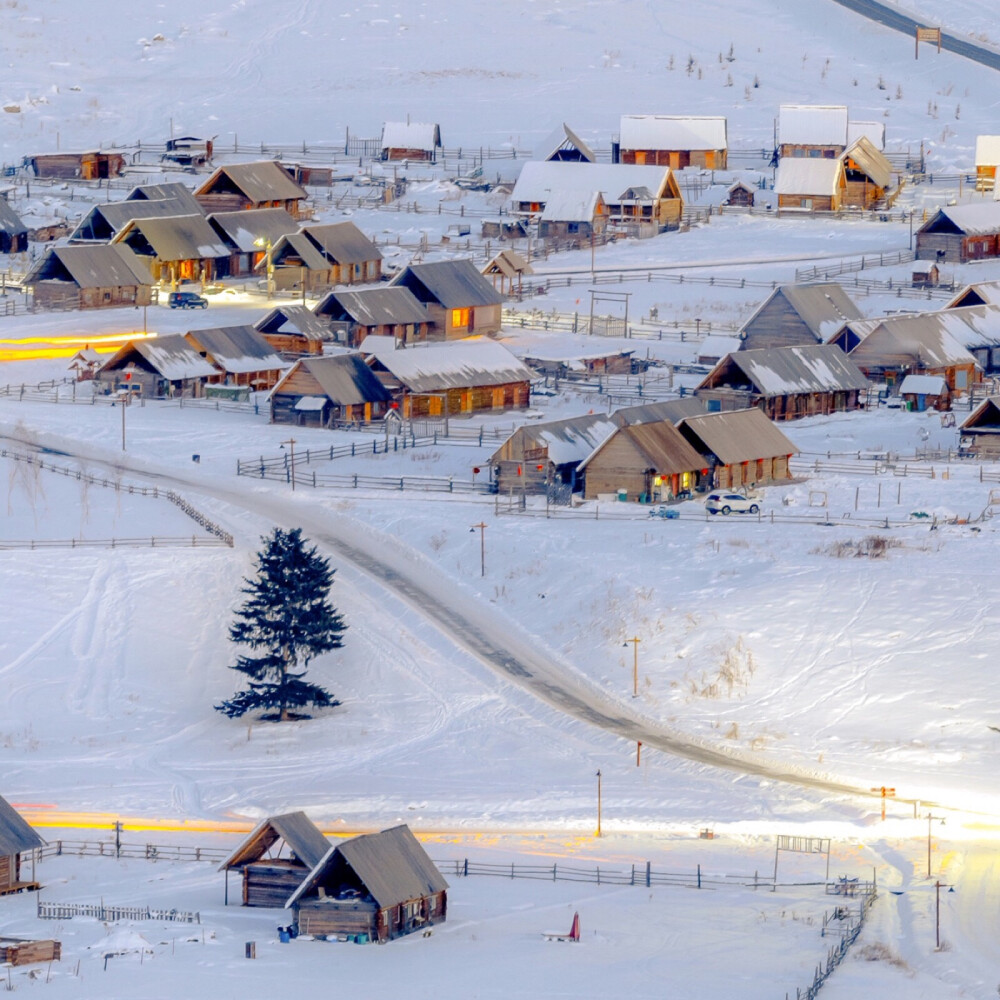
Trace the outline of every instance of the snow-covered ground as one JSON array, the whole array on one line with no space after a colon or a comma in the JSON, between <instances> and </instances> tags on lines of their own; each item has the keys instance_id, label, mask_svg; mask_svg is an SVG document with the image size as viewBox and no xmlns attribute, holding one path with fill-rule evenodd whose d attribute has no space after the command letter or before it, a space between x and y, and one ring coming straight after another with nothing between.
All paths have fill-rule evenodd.
<instances>
[{"instance_id":1,"label":"snow-covered ground","mask_svg":"<svg viewBox=\"0 0 1000 1000\"><path fill-rule=\"evenodd\" d=\"M122 455L120 409L18 398L0 395L0 447L44 455L69 477L0 456L8 480L0 542L149 539L202 533L174 504L128 491L128 484L172 486L236 538L234 547L15 548L1 552L4 794L62 837L54 824L235 821L302 807L334 834L410 822L436 858L545 859L749 873L771 871L776 833L833 838L832 875L876 876L885 889L853 954L824 987L827 996L995 997L997 986L996 716L995 626L993 469L943 461L867 474L803 465L796 483L766 489L762 519L710 519L692 502L679 521L651 520L638 508L586 505L570 516L500 514L491 496L312 490L309 471L472 478L494 447L451 444L309 465L297 488L234 476L237 458L278 454L289 429L267 425L265 415L151 403L127 410L127 451ZM337 142L407 116L441 122L445 145L530 148L562 119L604 149L624 112L726 113L733 147L770 147L779 102L848 103L852 118L884 120L891 149L926 147L934 171L970 170L976 133L996 131L993 74L927 46L915 64L911 41L824 0L698 5L518 0L500 10L479 4L292 4L277 14L255 0L208 9L185 0L100 19L80 5L14 0L0 6L0 158L191 132L231 142ZM0 931L62 938L65 956L47 981L14 972L12 985L77 996L251 995L286 984L323 987L333 960L343 989L406 987L417 996L659 995L777 997L807 986L829 947L816 922L833 906L817 889L691 891L454 878L449 921L433 935L374 949L274 939L284 914L222 909L220 879L205 867L68 858L43 863L44 898L199 908L205 935L167 926L113 930L118 939L145 933L153 953L103 961L105 928L94 921L36 922L31 898L2 900ZM642 748L559 709L493 670L413 603L340 557L332 599L349 623L345 649L316 661L311 673L343 702L323 718L278 726L229 721L212 708L236 686L226 629L260 538L277 522L357 543L420 576L431 592L546 660L570 685L652 732L728 753L731 770ZM775 283L814 263L908 248L910 223L727 216L688 231L596 249L597 270L671 269L747 280L746 288L624 280L632 317L732 325L747 317ZM133 331L182 332L206 320L160 309L0 318L0 386L63 377L66 359L17 361L29 339L70 351ZM435 168L412 168L404 211L316 205L322 219L352 218L400 263L425 235L435 256L463 252L436 245L463 205L472 219L500 207L493 194L461 193ZM957 432L932 415L882 411L801 421L783 428L807 459L956 446ZM15 205L37 222L78 216L94 194L68 186L14 191ZM915 0L904 5L959 31L990 35L993 11L971 0L940 7ZM258 294L212 298L211 324L253 322L266 308ZM959 194L956 185L907 187L896 207L919 219ZM694 345L664 339L606 343L679 364L694 361ZM565 394L533 401L545 418L607 408L602 396ZM521 307L588 313L585 281ZM516 350L559 349L569 338L510 328L503 339ZM539 275L590 271L587 250L537 262ZM578 909L585 925L581 946L544 944L540 931L565 929ZM922 305L920 300L856 292L867 315ZM297 450L371 438L297 429ZM934 949L934 879L956 889L941 896L942 951ZM1000 276L998 264L949 271L958 283ZM910 264L867 270L862 277L906 282ZM603 772L603 838L595 840L596 770ZM932 878L926 878L927 807L948 820L931 828ZM889 540L880 559L857 555L871 536ZM632 638L639 638L639 697L632 698ZM884 825L877 799L859 792L892 786ZM822 878L805 858L787 862L803 879ZM242 959L244 941L258 941L257 962ZM485 575L481 575L479 522L485 523ZM515 160L485 166L512 175Z\"/></svg>"}]
</instances>

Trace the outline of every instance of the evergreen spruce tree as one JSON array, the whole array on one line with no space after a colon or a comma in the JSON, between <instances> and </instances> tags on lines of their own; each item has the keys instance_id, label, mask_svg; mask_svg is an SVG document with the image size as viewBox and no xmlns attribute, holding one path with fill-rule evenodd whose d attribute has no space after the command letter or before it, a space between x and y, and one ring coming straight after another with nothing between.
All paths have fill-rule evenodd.
<instances>
[{"instance_id":1,"label":"evergreen spruce tree","mask_svg":"<svg viewBox=\"0 0 1000 1000\"><path fill-rule=\"evenodd\" d=\"M214 707L231 718L255 711L264 711L262 718L283 721L293 717L293 711L310 705L320 709L340 704L328 691L304 680L307 665L315 656L343 646L342 637L347 625L328 600L334 573L315 547L307 547L301 536L301 529L286 531L278 528L263 539L265 545L256 558L257 573L254 579L245 579L241 591L248 598L237 610L228 634L234 643L245 645L259 655L240 655L231 668L247 676L249 687Z\"/></svg>"}]
</instances>

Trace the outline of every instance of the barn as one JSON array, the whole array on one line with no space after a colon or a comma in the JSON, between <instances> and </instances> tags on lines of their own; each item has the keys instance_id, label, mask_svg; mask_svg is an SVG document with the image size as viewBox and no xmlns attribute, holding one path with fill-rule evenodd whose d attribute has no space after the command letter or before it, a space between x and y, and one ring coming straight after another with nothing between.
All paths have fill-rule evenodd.
<instances>
[{"instance_id":1,"label":"barn","mask_svg":"<svg viewBox=\"0 0 1000 1000\"><path fill-rule=\"evenodd\" d=\"M222 864L218 870L226 872L225 904L229 903L229 871L240 872L242 884L242 906L283 908L291 895L330 849L330 842L303 812L294 812L270 817L262 821Z\"/></svg>"},{"instance_id":2,"label":"barn","mask_svg":"<svg viewBox=\"0 0 1000 1000\"><path fill-rule=\"evenodd\" d=\"M22 855L43 846L45 842L14 808L4 798L0 797L0 895L28 890L36 890L41 887L34 879L34 859L32 855L31 863L31 880L25 880L22 876Z\"/></svg>"},{"instance_id":3,"label":"barn","mask_svg":"<svg viewBox=\"0 0 1000 1000\"><path fill-rule=\"evenodd\" d=\"M295 913L295 925L300 934L351 939L357 942L385 942L444 922L447 915L447 882L406 825L401 825L378 833L360 836L331 847L284 904Z\"/></svg>"},{"instance_id":4,"label":"barn","mask_svg":"<svg viewBox=\"0 0 1000 1000\"><path fill-rule=\"evenodd\" d=\"M728 153L727 118L718 116L678 116L649 114L645 115L622 115L620 122L620 131L618 139L619 162L626 164L645 164L669 166L673 171L690 167L726 170Z\"/></svg>"},{"instance_id":5,"label":"barn","mask_svg":"<svg viewBox=\"0 0 1000 1000\"><path fill-rule=\"evenodd\" d=\"M741 350L724 357L696 388L695 394L705 401L711 412L759 406L771 420L785 420L857 409L861 402L861 393L868 389L868 380L840 348L833 345L817 344L754 350Z\"/></svg>"}]
</instances>

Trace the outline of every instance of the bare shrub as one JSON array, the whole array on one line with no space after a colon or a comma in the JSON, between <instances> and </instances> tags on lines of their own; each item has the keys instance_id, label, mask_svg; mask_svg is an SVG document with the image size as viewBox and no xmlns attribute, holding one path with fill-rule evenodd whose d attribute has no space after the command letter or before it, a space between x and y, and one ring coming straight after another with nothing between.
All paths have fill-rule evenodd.
<instances>
[{"instance_id":1,"label":"bare shrub","mask_svg":"<svg viewBox=\"0 0 1000 1000\"><path fill-rule=\"evenodd\" d=\"M885 962L903 970L909 970L907 963L895 952L882 942L876 942L859 947L854 954L858 961Z\"/></svg>"},{"instance_id":2,"label":"bare shrub","mask_svg":"<svg viewBox=\"0 0 1000 1000\"><path fill-rule=\"evenodd\" d=\"M900 540L885 535L870 535L861 539L837 541L826 547L814 550L814 554L825 554L837 558L859 558L878 559L885 558L891 549L897 548L902 545Z\"/></svg>"}]
</instances>

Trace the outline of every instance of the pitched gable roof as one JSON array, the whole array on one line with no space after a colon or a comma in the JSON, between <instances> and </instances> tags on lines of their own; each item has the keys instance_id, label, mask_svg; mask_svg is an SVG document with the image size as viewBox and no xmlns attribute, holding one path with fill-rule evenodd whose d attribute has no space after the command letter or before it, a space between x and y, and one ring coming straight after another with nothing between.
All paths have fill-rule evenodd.
<instances>
[{"instance_id":1,"label":"pitched gable roof","mask_svg":"<svg viewBox=\"0 0 1000 1000\"><path fill-rule=\"evenodd\" d=\"M578 471L585 471L613 441L626 441L641 458L644 467L655 469L658 474L671 474L695 471L703 467L705 461L684 438L670 420L648 423L620 426L600 444L593 451L578 467Z\"/></svg>"},{"instance_id":2,"label":"pitched gable roof","mask_svg":"<svg viewBox=\"0 0 1000 1000\"><path fill-rule=\"evenodd\" d=\"M306 306L298 305L282 305L274 308L254 323L254 328L264 334L276 334L283 333L298 334L309 340L323 340L330 334L330 328L327 319L318 315Z\"/></svg>"},{"instance_id":3,"label":"pitched gable roof","mask_svg":"<svg viewBox=\"0 0 1000 1000\"><path fill-rule=\"evenodd\" d=\"M562 123L540 144L535 153L537 159L544 160L560 160L566 158L572 160L581 159L591 163L596 162L596 156L592 150L566 123Z\"/></svg>"},{"instance_id":4,"label":"pitched gable roof","mask_svg":"<svg viewBox=\"0 0 1000 1000\"><path fill-rule=\"evenodd\" d=\"M881 188L887 188L891 183L893 173L891 163L867 137L861 136L842 153L842 158L845 162L849 159L853 161L857 168L862 172L876 185Z\"/></svg>"},{"instance_id":5,"label":"pitched gable roof","mask_svg":"<svg viewBox=\"0 0 1000 1000\"><path fill-rule=\"evenodd\" d=\"M305 867L312 869L322 858L330 847L330 843L303 811L269 817L260 822L251 833L221 865L218 870L242 866L261 859L277 840L282 840Z\"/></svg>"},{"instance_id":6,"label":"pitched gable roof","mask_svg":"<svg viewBox=\"0 0 1000 1000\"><path fill-rule=\"evenodd\" d=\"M413 149L431 152L442 145L439 125L433 123L401 122L388 122L383 125L381 144L381 149Z\"/></svg>"},{"instance_id":7,"label":"pitched gable roof","mask_svg":"<svg viewBox=\"0 0 1000 1000\"><path fill-rule=\"evenodd\" d=\"M765 458L795 455L799 450L759 408L753 408L698 415L684 418L678 427L689 440L693 439L702 446L699 450L712 453L725 465Z\"/></svg>"},{"instance_id":8,"label":"pitched gable roof","mask_svg":"<svg viewBox=\"0 0 1000 1000\"><path fill-rule=\"evenodd\" d=\"M697 388L718 388L720 382L727 377L727 371L738 370L755 390L765 397L817 392L844 391L867 389L868 381L858 368L838 346L824 344L752 350L741 350L730 354L721 360Z\"/></svg>"},{"instance_id":9,"label":"pitched gable roof","mask_svg":"<svg viewBox=\"0 0 1000 1000\"><path fill-rule=\"evenodd\" d=\"M93 206L69 236L69 240L110 240L132 220L142 218L162 218L191 214L183 201L176 199L164 199L160 200L140 200L104 203Z\"/></svg>"},{"instance_id":10,"label":"pitched gable roof","mask_svg":"<svg viewBox=\"0 0 1000 1000\"><path fill-rule=\"evenodd\" d=\"M131 355L136 354L152 370L170 382L211 377L219 373L219 369L200 356L196 349L180 334L169 334L153 338L130 341L113 354L101 367L101 372L118 370L126 366Z\"/></svg>"},{"instance_id":11,"label":"pitched gable roof","mask_svg":"<svg viewBox=\"0 0 1000 1000\"><path fill-rule=\"evenodd\" d=\"M744 323L742 329L749 330L776 300L784 300L799 318L818 342L824 341L845 323L863 319L862 314L841 285L835 282L804 285L783 285L774 290Z\"/></svg>"},{"instance_id":12,"label":"pitched gable roof","mask_svg":"<svg viewBox=\"0 0 1000 1000\"><path fill-rule=\"evenodd\" d=\"M382 255L372 240L368 237L351 221L331 224L308 226L303 227L302 232L331 262L338 264L350 264L382 259Z\"/></svg>"},{"instance_id":13,"label":"pitched gable roof","mask_svg":"<svg viewBox=\"0 0 1000 1000\"><path fill-rule=\"evenodd\" d=\"M188 331L184 338L200 353L206 354L207 358L227 373L241 374L282 369L287 365L258 331L246 324L219 328L209 328Z\"/></svg>"},{"instance_id":14,"label":"pitched gable roof","mask_svg":"<svg viewBox=\"0 0 1000 1000\"><path fill-rule=\"evenodd\" d=\"M7 856L18 854L44 845L45 842L18 812L4 798L0 797L0 855Z\"/></svg>"},{"instance_id":15,"label":"pitched gable roof","mask_svg":"<svg viewBox=\"0 0 1000 1000\"><path fill-rule=\"evenodd\" d=\"M605 414L588 414L556 421L528 424L517 429L490 458L490 463L495 464L501 461L522 461L526 450L544 449L548 460L557 466L581 462L600 444L613 433L618 425L613 418Z\"/></svg>"},{"instance_id":16,"label":"pitched gable roof","mask_svg":"<svg viewBox=\"0 0 1000 1000\"><path fill-rule=\"evenodd\" d=\"M279 208L265 208L249 210L211 213L208 217L208 221L227 244L242 253L262 252L264 248L263 243L269 241L274 245L285 233L295 233L298 228L297 222L286 210Z\"/></svg>"},{"instance_id":17,"label":"pitched gable roof","mask_svg":"<svg viewBox=\"0 0 1000 1000\"><path fill-rule=\"evenodd\" d=\"M420 393L439 391L451 388L464 388L494 386L529 381L536 376L531 370L500 344L490 340L472 338L445 343L402 349L375 350L374 356L382 367L411 392Z\"/></svg>"},{"instance_id":18,"label":"pitched gable roof","mask_svg":"<svg viewBox=\"0 0 1000 1000\"><path fill-rule=\"evenodd\" d=\"M802 105L784 104L779 106L778 127L778 142L783 145L824 146L847 146L848 111L846 106Z\"/></svg>"},{"instance_id":19,"label":"pitched gable roof","mask_svg":"<svg viewBox=\"0 0 1000 1000\"><path fill-rule=\"evenodd\" d=\"M432 895L447 889L449 885L405 824L381 832L357 837L330 848L325 856L313 869L287 901L286 908L291 906L321 883L326 872L341 858L347 863L381 909Z\"/></svg>"},{"instance_id":20,"label":"pitched gable roof","mask_svg":"<svg viewBox=\"0 0 1000 1000\"><path fill-rule=\"evenodd\" d=\"M404 286L353 290L334 290L327 294L315 307L315 313L338 319L344 316L363 327L406 325L427 323L429 319L426 307Z\"/></svg>"},{"instance_id":21,"label":"pitched gable roof","mask_svg":"<svg viewBox=\"0 0 1000 1000\"><path fill-rule=\"evenodd\" d=\"M22 221L6 199L0 195L0 231L5 232L11 235L19 235L27 232L28 228Z\"/></svg>"},{"instance_id":22,"label":"pitched gable roof","mask_svg":"<svg viewBox=\"0 0 1000 1000\"><path fill-rule=\"evenodd\" d=\"M144 262L126 246L101 244L92 246L60 247L52 249L32 266L24 280L26 286L44 280L69 280L81 288L103 288L153 285L153 279Z\"/></svg>"},{"instance_id":23,"label":"pitched gable roof","mask_svg":"<svg viewBox=\"0 0 1000 1000\"><path fill-rule=\"evenodd\" d=\"M185 215L162 218L146 218L134 219L127 223L115 237L113 243L133 244L143 242L151 248L155 257L162 261L197 260L229 256L229 250L203 215Z\"/></svg>"},{"instance_id":24,"label":"pitched gable roof","mask_svg":"<svg viewBox=\"0 0 1000 1000\"><path fill-rule=\"evenodd\" d=\"M990 235L1000 232L1000 202L977 202L972 204L942 207L919 229L917 233L932 233L936 232L959 233L972 236L979 235Z\"/></svg>"},{"instance_id":25,"label":"pitched gable roof","mask_svg":"<svg viewBox=\"0 0 1000 1000\"><path fill-rule=\"evenodd\" d=\"M343 405L356 405L368 402L387 402L392 396L365 363L358 353L301 358L272 389L272 396L286 392L285 384L296 378L301 385L301 373L306 372L315 382L317 389L335 403Z\"/></svg>"},{"instance_id":26,"label":"pitched gable roof","mask_svg":"<svg viewBox=\"0 0 1000 1000\"><path fill-rule=\"evenodd\" d=\"M234 189L242 194L250 201L256 203L272 201L300 200L307 198L307 193L277 161L260 161L251 163L233 164L219 167L195 193L195 197L221 193Z\"/></svg>"},{"instance_id":27,"label":"pitched gable roof","mask_svg":"<svg viewBox=\"0 0 1000 1000\"><path fill-rule=\"evenodd\" d=\"M140 185L133 188L126 197L126 201L144 200L149 201L170 200L179 202L185 206L185 211L177 214L199 214L202 210L190 188L178 181L160 184Z\"/></svg>"},{"instance_id":28,"label":"pitched gable roof","mask_svg":"<svg viewBox=\"0 0 1000 1000\"><path fill-rule=\"evenodd\" d=\"M628 189L647 188L651 198L680 198L676 180L670 168L666 166L527 161L522 167L511 196L513 203L527 202L544 203L560 191L599 190L608 204L618 204Z\"/></svg>"},{"instance_id":29,"label":"pitched gable roof","mask_svg":"<svg viewBox=\"0 0 1000 1000\"><path fill-rule=\"evenodd\" d=\"M394 278L389 285L408 287L421 302L431 301L449 309L502 304L503 298L477 269L470 259L455 260L409 265Z\"/></svg>"},{"instance_id":30,"label":"pitched gable roof","mask_svg":"<svg viewBox=\"0 0 1000 1000\"><path fill-rule=\"evenodd\" d=\"M331 266L330 262L304 233L298 232L291 232L281 236L274 245L271 252L272 264L286 262L290 257L301 261L301 265L312 271L329 272ZM262 258L254 267L259 270L264 269L268 266L266 259Z\"/></svg>"}]
</instances>

